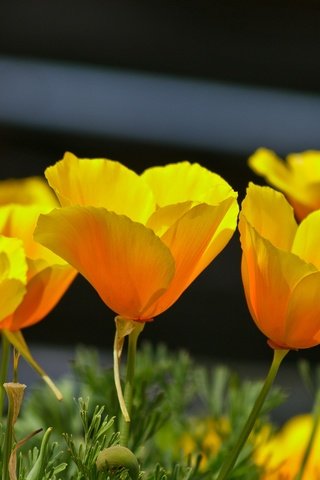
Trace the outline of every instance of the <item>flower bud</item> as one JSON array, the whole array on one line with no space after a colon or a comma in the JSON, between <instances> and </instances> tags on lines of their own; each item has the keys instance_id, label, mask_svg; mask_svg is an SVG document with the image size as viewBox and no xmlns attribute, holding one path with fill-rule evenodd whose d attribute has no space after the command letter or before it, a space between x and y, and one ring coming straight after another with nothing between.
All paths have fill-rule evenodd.
<instances>
[{"instance_id":1,"label":"flower bud","mask_svg":"<svg viewBox=\"0 0 320 480\"><path fill-rule=\"evenodd\" d=\"M112 471L114 472L123 468L127 470L132 480L137 480L139 475L139 465L136 457L130 449L120 445L116 445L111 447L103 449L99 454L96 461L97 471Z\"/></svg>"}]
</instances>

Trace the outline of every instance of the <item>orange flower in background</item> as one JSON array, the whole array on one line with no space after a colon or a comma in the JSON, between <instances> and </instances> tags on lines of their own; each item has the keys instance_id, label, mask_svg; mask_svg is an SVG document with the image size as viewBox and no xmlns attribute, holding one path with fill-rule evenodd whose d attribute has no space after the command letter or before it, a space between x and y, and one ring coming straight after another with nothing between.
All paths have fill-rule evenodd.
<instances>
[{"instance_id":1,"label":"orange flower in background","mask_svg":"<svg viewBox=\"0 0 320 480\"><path fill-rule=\"evenodd\" d=\"M286 162L282 161L275 153L270 150L263 148L259 148L249 159L249 165L258 175L262 175L271 185L284 193L294 208L297 218L300 220L311 212L320 208L320 151L307 151L297 154L291 154L287 156Z\"/></svg>"},{"instance_id":2,"label":"orange flower in background","mask_svg":"<svg viewBox=\"0 0 320 480\"><path fill-rule=\"evenodd\" d=\"M258 327L268 338L274 346L286 349L295 349L312 347L320 343L320 301L320 211L309 214L298 226L294 218L293 210L282 194L269 187L260 187L250 183L241 209L239 227L241 235L242 257L242 277L246 298L251 315Z\"/></svg>"},{"instance_id":3,"label":"orange flower in background","mask_svg":"<svg viewBox=\"0 0 320 480\"><path fill-rule=\"evenodd\" d=\"M54 195L44 180L35 176L27 179L15 180L7 180L0 183L0 234L5 236L18 238L22 240L27 260L27 274L26 293L20 305L9 315L0 320L0 330L16 331L42 320L56 304L70 284L76 274L75 270L60 258L33 240L33 233L39 214L48 212L58 205L57 201Z\"/></svg>"},{"instance_id":4,"label":"orange flower in background","mask_svg":"<svg viewBox=\"0 0 320 480\"><path fill-rule=\"evenodd\" d=\"M274 435L267 441L258 447L255 454L255 460L257 464L263 468L264 473L261 480L295 480L300 468L304 453L307 446L312 429L313 423L313 419L312 415L304 414L292 418L283 426L279 432ZM301 480L318 480L320 477L320 432L318 431L314 439L313 445Z\"/></svg>"},{"instance_id":5,"label":"orange flower in background","mask_svg":"<svg viewBox=\"0 0 320 480\"><path fill-rule=\"evenodd\" d=\"M118 162L102 159L80 159L67 152L64 159L46 170L46 178L57 195L63 207L40 217L35 235L35 239L63 258L84 275L97 291L104 302L115 312L126 319L148 321L171 306L191 283L207 266L226 245L235 230L238 208L235 191L220 177L197 164L185 162L147 169L142 175L138 175Z\"/></svg>"}]
</instances>

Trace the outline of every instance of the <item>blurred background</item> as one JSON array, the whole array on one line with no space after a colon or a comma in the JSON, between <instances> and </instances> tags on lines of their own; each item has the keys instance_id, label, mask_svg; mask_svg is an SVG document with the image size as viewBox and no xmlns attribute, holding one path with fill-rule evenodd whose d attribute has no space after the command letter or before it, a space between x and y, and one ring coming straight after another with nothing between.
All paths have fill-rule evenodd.
<instances>
[{"instance_id":1,"label":"blurred background","mask_svg":"<svg viewBox=\"0 0 320 480\"><path fill-rule=\"evenodd\" d=\"M243 198L248 181L263 182L247 168L247 158L260 146L271 148L281 155L308 149L320 149L320 5L317 1L267 2L210 1L58 0L34 1L2 0L0 10L0 178L17 177L41 174L47 166L56 162L67 149L80 157L105 157L118 160L139 172L153 165L188 160L198 162L223 176ZM163 341L171 348L185 348L198 356L234 360L262 360L270 357L269 347L250 319L245 302L240 277L240 247L236 234L228 246L173 307L144 328L144 338L154 342ZM114 333L113 316L90 286L80 276L48 318L24 333L29 341L72 346L80 342L110 348ZM307 358L318 358L319 348L302 353ZM290 357L293 361L298 356L293 352Z\"/></svg>"}]
</instances>

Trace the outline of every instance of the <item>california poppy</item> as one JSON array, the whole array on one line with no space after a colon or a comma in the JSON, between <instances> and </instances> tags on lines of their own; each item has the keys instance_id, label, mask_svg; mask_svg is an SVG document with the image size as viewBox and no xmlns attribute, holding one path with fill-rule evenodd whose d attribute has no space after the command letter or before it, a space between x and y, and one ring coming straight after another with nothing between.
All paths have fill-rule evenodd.
<instances>
[{"instance_id":1,"label":"california poppy","mask_svg":"<svg viewBox=\"0 0 320 480\"><path fill-rule=\"evenodd\" d=\"M250 183L241 208L239 226L241 235L242 257L242 278L247 302L252 318L274 347L289 349L309 348L320 343L320 227L320 210L309 214L298 226L295 220L293 210L283 195L269 187L260 187Z\"/></svg>"},{"instance_id":2,"label":"california poppy","mask_svg":"<svg viewBox=\"0 0 320 480\"><path fill-rule=\"evenodd\" d=\"M63 159L45 171L45 175L63 207L40 216L35 234L35 239L63 258L87 278L97 291L102 299L114 312L127 319L147 322L171 306L190 284L207 266L225 246L235 230L238 208L235 191L221 177L196 164L186 162L151 168L139 175L117 162L104 159L79 159L70 153L66 153Z\"/></svg>"},{"instance_id":3,"label":"california poppy","mask_svg":"<svg viewBox=\"0 0 320 480\"><path fill-rule=\"evenodd\" d=\"M257 174L261 175L274 187L284 193L294 209L298 220L302 219L311 212L320 208L320 151L315 151L311 150L300 153L287 155L286 163L278 157L275 153L270 150L263 148L259 148L249 159L249 165Z\"/></svg>"},{"instance_id":4,"label":"california poppy","mask_svg":"<svg viewBox=\"0 0 320 480\"><path fill-rule=\"evenodd\" d=\"M9 315L0 321L0 329L16 331L42 320L56 304L75 277L76 271L63 260L33 240L33 233L39 214L48 212L58 205L56 198L44 180L37 177L26 178L28 179L0 181L0 235L22 239L28 265L27 276L26 293L20 305Z\"/></svg>"}]
</instances>

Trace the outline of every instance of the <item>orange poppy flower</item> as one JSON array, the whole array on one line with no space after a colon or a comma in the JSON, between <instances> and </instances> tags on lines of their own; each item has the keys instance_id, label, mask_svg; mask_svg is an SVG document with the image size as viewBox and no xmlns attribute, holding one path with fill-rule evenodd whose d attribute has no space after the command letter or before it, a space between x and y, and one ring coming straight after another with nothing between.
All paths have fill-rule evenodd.
<instances>
[{"instance_id":1,"label":"orange poppy flower","mask_svg":"<svg viewBox=\"0 0 320 480\"><path fill-rule=\"evenodd\" d=\"M298 226L294 218L293 210L283 195L269 187L260 187L250 183L241 209L239 225L243 253L242 258L242 277L246 298L251 315L258 327L268 338L274 346L287 349L295 349L312 347L320 343L320 236L320 210L309 214Z\"/></svg>"},{"instance_id":2,"label":"orange poppy flower","mask_svg":"<svg viewBox=\"0 0 320 480\"><path fill-rule=\"evenodd\" d=\"M271 185L284 193L294 208L296 213L297 219L301 220L311 212L320 208L320 151L306 151L299 154L291 154L287 156L286 162L284 162L273 152L264 148L259 148L249 159L249 165L256 173L263 176Z\"/></svg>"},{"instance_id":3,"label":"orange poppy flower","mask_svg":"<svg viewBox=\"0 0 320 480\"><path fill-rule=\"evenodd\" d=\"M42 320L56 304L72 281L75 276L76 271L60 258L33 240L33 233L39 214L49 212L58 204L54 195L44 180L36 177L25 179L0 181L0 234L21 239L23 243L28 265L26 289L26 293L22 301L16 309L0 321L0 330L5 329L11 331L16 331Z\"/></svg>"},{"instance_id":4,"label":"orange poppy flower","mask_svg":"<svg viewBox=\"0 0 320 480\"><path fill-rule=\"evenodd\" d=\"M220 177L197 164L185 162L147 169L142 175L138 175L118 162L102 159L80 159L67 152L63 160L46 170L46 176L50 185L56 193L63 207L39 218L35 234L36 239L72 265L93 285L104 302L115 312L126 319L148 321L168 308L173 304L193 280L197 277L225 246L235 230L238 208L235 191Z\"/></svg>"}]
</instances>

